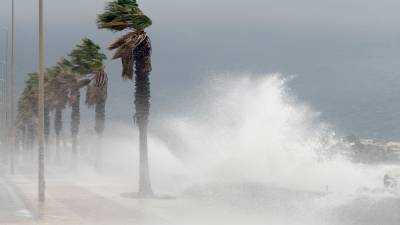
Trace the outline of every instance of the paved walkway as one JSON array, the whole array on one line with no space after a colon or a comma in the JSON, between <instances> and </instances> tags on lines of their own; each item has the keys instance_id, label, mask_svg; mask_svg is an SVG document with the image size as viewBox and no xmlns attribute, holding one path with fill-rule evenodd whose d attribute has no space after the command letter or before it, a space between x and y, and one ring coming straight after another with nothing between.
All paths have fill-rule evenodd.
<instances>
[{"instance_id":1,"label":"paved walkway","mask_svg":"<svg viewBox=\"0 0 400 225\"><path fill-rule=\"evenodd\" d=\"M127 225L131 224L140 225L172 225L237 224L297 224L364 225L399 225L400 197L392 198L375 195L369 197L363 194L356 198L345 196L337 202L344 201L339 205L331 205L332 197L340 198L340 195L329 196L325 199L319 197L313 198L313 193L280 189L250 184L235 186L230 185L226 186L204 186L197 190L193 189L185 195L173 200L145 200L121 198L120 194L133 188L129 184L112 179L103 179L94 175L77 176L52 169L47 174L47 191L46 204L38 208L37 199L37 184L36 175L27 172L6 178L17 188L33 207L36 215L41 215L34 220L21 220L27 215L23 204L6 180L0 178L0 225Z\"/></svg>"},{"instance_id":2,"label":"paved walkway","mask_svg":"<svg viewBox=\"0 0 400 225\"><path fill-rule=\"evenodd\" d=\"M149 215L142 207L141 201L130 199L121 198L119 194L129 189L127 187L116 185L109 185L80 183L80 184L52 176L55 173L47 173L47 187L46 204L38 208L36 182L31 176L17 175L8 178L23 192L23 196L27 198L30 204L35 208L38 218L28 221L24 221L13 223L2 223L0 220L0 225L113 225L136 224L158 224L163 225L165 224L153 215ZM158 203L155 207L159 207Z\"/></svg>"},{"instance_id":3,"label":"paved walkway","mask_svg":"<svg viewBox=\"0 0 400 225\"><path fill-rule=\"evenodd\" d=\"M0 177L0 224L5 223L17 222L32 219L33 216L24 203L24 202L16 192L14 188L10 186L10 185L4 178Z\"/></svg>"}]
</instances>

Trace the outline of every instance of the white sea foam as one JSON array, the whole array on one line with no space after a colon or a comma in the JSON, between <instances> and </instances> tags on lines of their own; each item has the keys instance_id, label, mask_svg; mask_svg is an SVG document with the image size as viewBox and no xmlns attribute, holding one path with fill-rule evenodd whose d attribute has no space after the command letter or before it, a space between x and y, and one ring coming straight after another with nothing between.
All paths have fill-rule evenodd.
<instances>
[{"instance_id":1,"label":"white sea foam","mask_svg":"<svg viewBox=\"0 0 400 225\"><path fill-rule=\"evenodd\" d=\"M287 86L288 80L277 74L261 76L230 76L226 74L213 78L194 101L192 106L193 110L181 115L167 115L152 121L152 129L149 143L152 175L155 185L162 189L165 185L179 191L179 185L185 187L192 184L217 183L232 183L249 182L278 187L301 190L340 192L352 192L362 187L375 188L381 186L382 170L366 166L353 164L339 153L345 146L339 145L341 141L327 123L320 120L318 112L292 95ZM120 154L125 157L113 160L116 164L129 166L127 172L137 168L137 151L136 134L123 126L110 133L106 146L113 151L108 152L110 160Z\"/></svg>"}]
</instances>

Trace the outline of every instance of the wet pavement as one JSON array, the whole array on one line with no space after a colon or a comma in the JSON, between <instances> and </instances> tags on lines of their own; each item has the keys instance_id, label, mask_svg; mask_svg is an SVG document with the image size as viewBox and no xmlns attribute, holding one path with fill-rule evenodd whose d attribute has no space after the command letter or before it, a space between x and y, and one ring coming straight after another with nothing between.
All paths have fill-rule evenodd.
<instances>
[{"instance_id":1,"label":"wet pavement","mask_svg":"<svg viewBox=\"0 0 400 225\"><path fill-rule=\"evenodd\" d=\"M26 206L22 198L18 195L13 187L11 187L9 183L2 177L0 177L0 224L4 223L17 222L34 218L31 213Z\"/></svg>"},{"instance_id":2,"label":"wet pavement","mask_svg":"<svg viewBox=\"0 0 400 225\"><path fill-rule=\"evenodd\" d=\"M0 225L113 225L126 224L149 225L185 224L202 225L207 224L256 225L261 224L288 225L399 225L400 217L400 195L396 192L380 189L365 189L352 193L342 193L314 192L268 186L256 183L223 183L198 185L188 188L174 199L167 200L151 199L136 199L124 198L119 195L135 188L117 179L101 178L93 175L79 177L66 172L53 171L47 173L47 195L46 204L38 211L40 216L35 220L23 220L30 216L16 190L20 190L30 203L35 203L37 193L35 176L15 175L9 178L10 182L0 178Z\"/></svg>"}]
</instances>

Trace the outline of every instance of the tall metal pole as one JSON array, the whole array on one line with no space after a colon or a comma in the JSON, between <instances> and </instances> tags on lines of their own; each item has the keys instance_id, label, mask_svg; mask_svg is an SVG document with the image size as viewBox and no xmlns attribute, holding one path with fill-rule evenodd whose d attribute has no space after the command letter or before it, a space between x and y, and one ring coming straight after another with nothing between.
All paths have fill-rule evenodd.
<instances>
[{"instance_id":1,"label":"tall metal pole","mask_svg":"<svg viewBox=\"0 0 400 225\"><path fill-rule=\"evenodd\" d=\"M10 170L11 174L13 174L15 169L15 152L16 148L15 143L16 128L15 119L15 13L14 0L12 0L12 19L11 40L11 61L10 92L10 119L11 123L10 132L10 156L9 154L10 160Z\"/></svg>"},{"instance_id":2,"label":"tall metal pole","mask_svg":"<svg viewBox=\"0 0 400 225\"><path fill-rule=\"evenodd\" d=\"M44 171L45 167L44 162L45 164L44 147L44 36L43 13L43 0L39 0L39 69L38 73L39 83L39 107L38 105L39 111L39 117L38 140L39 145L38 158L38 194L39 194L38 198L40 203L45 203L45 175Z\"/></svg>"},{"instance_id":3,"label":"tall metal pole","mask_svg":"<svg viewBox=\"0 0 400 225\"><path fill-rule=\"evenodd\" d=\"M4 57L4 61L2 62L3 68L1 81L2 87L2 98L1 100L3 109L2 110L2 124L4 131L2 139L3 142L4 140L4 146L9 146L10 131L10 127L9 114L10 114L9 109L10 106L8 96L9 98L9 69L8 71L9 64L8 59L9 61L9 31L8 29L4 27L0 27L0 31L1 30L5 32L5 42ZM7 147L5 153L9 154L9 147ZM9 159L8 154L5 162L7 163Z\"/></svg>"}]
</instances>

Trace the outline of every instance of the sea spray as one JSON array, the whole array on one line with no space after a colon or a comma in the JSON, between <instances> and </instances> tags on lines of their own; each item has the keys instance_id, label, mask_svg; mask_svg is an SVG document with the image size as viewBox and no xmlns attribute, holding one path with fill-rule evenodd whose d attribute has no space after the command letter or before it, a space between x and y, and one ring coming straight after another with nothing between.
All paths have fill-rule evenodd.
<instances>
[{"instance_id":1,"label":"sea spray","mask_svg":"<svg viewBox=\"0 0 400 225\"><path fill-rule=\"evenodd\" d=\"M382 189L382 177L389 166L354 164L345 155L348 145L336 135L333 128L320 119L320 113L296 97L289 89L290 82L297 82L281 75L226 74L216 76L204 85L200 85L191 102L179 106L190 110L177 114L152 113L149 142L151 177L155 193L166 194L178 197L173 200L151 200L139 201L119 197L121 193L137 191L138 174L138 134L133 125L109 122L101 146L104 151L101 171L95 170L93 153L98 146L92 132L80 132L80 158L73 171L68 166L69 152L66 147L61 155L65 160L62 165L48 165L49 187L66 187L69 191L78 190L85 191L74 193L84 198L84 202L89 204L87 197L113 204L114 213L119 209L127 214L104 214L97 223L107 224L102 218L109 219L111 225L128 218L138 219L136 212L143 221L137 224L158 224L151 222L155 218L175 224L288 224L302 225L323 224L336 225L355 224L354 221L364 218L361 224L378 224L373 221L388 221L396 225L398 221L396 207L392 207L398 200L397 196ZM60 198L65 204L82 204L75 199Z\"/></svg>"},{"instance_id":2,"label":"sea spray","mask_svg":"<svg viewBox=\"0 0 400 225\"><path fill-rule=\"evenodd\" d=\"M382 171L368 166L353 164L341 154L346 147L327 123L320 120L319 113L293 95L288 87L288 82L293 82L279 74L250 76L250 75L233 76L225 75L215 76L202 90L191 104L193 109L185 114L173 115L164 115L152 120L149 146L151 171L155 187L164 190L183 191L186 187L211 183L253 183L273 187L320 192L352 192L363 187L373 188L380 187ZM106 148L113 149L107 153L108 164L124 176L129 175L132 181L136 181L137 155L136 133L128 127L113 124L118 128L109 130L108 138L105 142Z\"/></svg>"}]
</instances>

